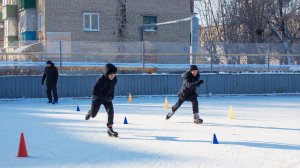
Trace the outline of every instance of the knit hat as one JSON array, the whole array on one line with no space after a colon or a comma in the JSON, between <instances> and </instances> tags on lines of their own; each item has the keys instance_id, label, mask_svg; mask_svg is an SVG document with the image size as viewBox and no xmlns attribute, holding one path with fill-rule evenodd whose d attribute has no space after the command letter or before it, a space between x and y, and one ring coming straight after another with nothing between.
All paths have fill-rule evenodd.
<instances>
[{"instance_id":1,"label":"knit hat","mask_svg":"<svg viewBox=\"0 0 300 168\"><path fill-rule=\"evenodd\" d=\"M52 62L53 61L50 60L46 61L46 64L51 64Z\"/></svg>"},{"instance_id":2,"label":"knit hat","mask_svg":"<svg viewBox=\"0 0 300 168\"><path fill-rule=\"evenodd\" d=\"M197 66L195 65L191 65L190 67L190 71L197 70L198 70Z\"/></svg>"}]
</instances>

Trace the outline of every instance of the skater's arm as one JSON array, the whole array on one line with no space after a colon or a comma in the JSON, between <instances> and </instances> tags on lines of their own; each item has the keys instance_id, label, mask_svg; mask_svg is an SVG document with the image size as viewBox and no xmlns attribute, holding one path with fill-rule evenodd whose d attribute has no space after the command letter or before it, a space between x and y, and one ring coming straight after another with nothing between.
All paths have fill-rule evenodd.
<instances>
[{"instance_id":1,"label":"skater's arm","mask_svg":"<svg viewBox=\"0 0 300 168\"><path fill-rule=\"evenodd\" d=\"M189 87L199 87L200 85L200 81L195 81L197 82L188 82L185 84Z\"/></svg>"},{"instance_id":2,"label":"skater's arm","mask_svg":"<svg viewBox=\"0 0 300 168\"><path fill-rule=\"evenodd\" d=\"M114 99L115 89L113 89L112 94L112 99ZM114 86L115 87L117 83L117 78L115 76L115 80L114 78L115 81Z\"/></svg>"},{"instance_id":3,"label":"skater's arm","mask_svg":"<svg viewBox=\"0 0 300 168\"><path fill-rule=\"evenodd\" d=\"M195 82L192 82L191 79L187 78L189 77L184 77L183 79L184 81L184 85L185 83L186 87L199 87L200 85L203 81L204 80L199 80Z\"/></svg>"},{"instance_id":4,"label":"skater's arm","mask_svg":"<svg viewBox=\"0 0 300 168\"><path fill-rule=\"evenodd\" d=\"M93 95L97 95L101 90L102 86L103 88L103 83L100 77L95 83L93 87L92 92Z\"/></svg>"}]
</instances>

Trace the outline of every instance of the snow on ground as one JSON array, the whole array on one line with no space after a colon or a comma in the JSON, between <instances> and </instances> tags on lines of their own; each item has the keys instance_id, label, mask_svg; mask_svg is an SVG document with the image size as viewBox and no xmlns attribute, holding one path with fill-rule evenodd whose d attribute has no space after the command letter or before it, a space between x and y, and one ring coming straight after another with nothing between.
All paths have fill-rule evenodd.
<instances>
[{"instance_id":1,"label":"snow on ground","mask_svg":"<svg viewBox=\"0 0 300 168\"><path fill-rule=\"evenodd\" d=\"M76 99L66 98L60 99L60 103L55 105L45 103L47 99L30 99L0 100L0 167L34 167L38 168L75 167L105 167L116 168L122 167L183 168L199 167L203 168L226 167L230 168L235 167L251 168L255 167L266 168L300 168L300 96L212 96L199 98L199 108L205 124L201 125L192 124L191 103L187 101L170 120L165 120L165 115L169 110L163 109L164 97L133 97L133 103L128 103L126 98L118 98L114 99L115 115L115 124L114 129L119 132L119 138L108 137L106 133L106 113L102 107L97 117L88 121L83 119L90 106L90 99ZM29 157L25 158L16 157L18 149L20 133L24 132ZM230 121L227 117L230 104L232 105L235 119ZM216 145L211 143L214 132L217 136L220 144ZM169 97L169 106L175 103L177 97ZM123 121L126 115L129 124L124 126ZM78 104L81 112L75 111Z\"/></svg>"}]
</instances>

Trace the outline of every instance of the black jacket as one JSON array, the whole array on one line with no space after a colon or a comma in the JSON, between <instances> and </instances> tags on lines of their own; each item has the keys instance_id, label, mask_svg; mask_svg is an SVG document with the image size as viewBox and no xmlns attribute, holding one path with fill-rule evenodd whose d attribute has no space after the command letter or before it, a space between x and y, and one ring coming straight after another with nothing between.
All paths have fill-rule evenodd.
<instances>
[{"instance_id":1,"label":"black jacket","mask_svg":"<svg viewBox=\"0 0 300 168\"><path fill-rule=\"evenodd\" d=\"M56 67L55 67L53 63L51 63L51 67L46 67L44 70L43 76L42 79L42 85L44 82L46 78L46 84L48 85L55 84L56 86L58 79L58 71Z\"/></svg>"},{"instance_id":2,"label":"black jacket","mask_svg":"<svg viewBox=\"0 0 300 168\"><path fill-rule=\"evenodd\" d=\"M105 68L105 71L103 75L99 77L93 87L92 94L93 95L93 99L97 99L106 102L110 102L113 100L114 96L115 87L117 83L117 77L116 77L112 80L111 81L108 77L108 74L112 72L116 73L117 72L117 68L112 64L107 64Z\"/></svg>"},{"instance_id":3,"label":"black jacket","mask_svg":"<svg viewBox=\"0 0 300 168\"><path fill-rule=\"evenodd\" d=\"M199 73L195 76L194 76L189 72L191 71L186 71L182 76L183 80L183 84L178 94L179 97L185 100L190 100L190 99L198 97L197 93L196 92L197 87L199 87L203 82L203 80L198 80L200 79L200 75Z\"/></svg>"}]
</instances>

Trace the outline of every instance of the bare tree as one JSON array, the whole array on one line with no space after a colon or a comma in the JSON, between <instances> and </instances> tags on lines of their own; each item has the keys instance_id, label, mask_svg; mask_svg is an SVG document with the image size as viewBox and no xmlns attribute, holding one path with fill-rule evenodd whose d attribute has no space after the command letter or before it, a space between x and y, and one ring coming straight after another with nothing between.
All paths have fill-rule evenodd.
<instances>
[{"instance_id":1,"label":"bare tree","mask_svg":"<svg viewBox=\"0 0 300 168\"><path fill-rule=\"evenodd\" d=\"M297 58L291 59L290 54L294 53L293 52L291 47L292 43L298 39L299 39L300 27L300 1L298 0L276 0L271 2L274 4L270 3L270 8L269 8L267 13L264 15L271 30L280 42L287 56L285 60L283 57L280 61L281 64L299 63L299 60Z\"/></svg>"},{"instance_id":2,"label":"bare tree","mask_svg":"<svg viewBox=\"0 0 300 168\"><path fill-rule=\"evenodd\" d=\"M223 23L225 22L224 19L223 15L224 11L222 11L224 6L222 4L224 0L199 0L196 4L196 11L199 15L200 19L200 37L199 39L201 44L203 44L206 49L209 53L213 54L212 60L211 61L215 64L221 63L220 62L220 57L216 54L217 52L217 45L222 42L226 41L224 34L225 28Z\"/></svg>"},{"instance_id":3,"label":"bare tree","mask_svg":"<svg viewBox=\"0 0 300 168\"><path fill-rule=\"evenodd\" d=\"M247 57L247 63L257 63L261 64L265 63L265 55L268 50L269 45L263 46L261 43L280 42L286 54L289 55L293 53L291 44L299 39L300 23L300 17L299 12L300 4L300 0L220 0L199 0L196 6L200 16L201 32L200 37L201 43L207 43L206 47L209 51L216 52L216 43L222 43L224 51L227 54L232 52L250 54L262 54L262 57ZM280 60L281 64L289 63L288 64L300 62L296 59L292 59L289 57L286 57ZM241 63L238 57L234 62L228 61L226 63ZM231 44L235 44L234 47L227 47ZM260 46L255 44L260 43Z\"/></svg>"}]
</instances>

